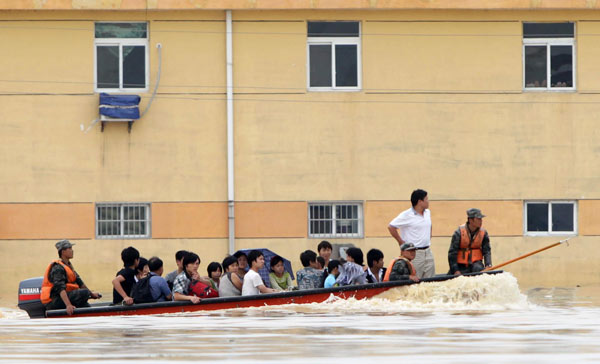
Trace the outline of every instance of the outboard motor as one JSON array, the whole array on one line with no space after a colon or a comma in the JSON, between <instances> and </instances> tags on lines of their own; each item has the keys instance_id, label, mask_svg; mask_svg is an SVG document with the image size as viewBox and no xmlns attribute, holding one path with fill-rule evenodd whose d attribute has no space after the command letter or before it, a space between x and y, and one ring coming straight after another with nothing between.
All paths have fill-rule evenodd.
<instances>
[{"instance_id":1,"label":"outboard motor","mask_svg":"<svg viewBox=\"0 0 600 364\"><path fill-rule=\"evenodd\" d=\"M36 278L31 278L20 282L19 286L18 307L27 312L30 318L45 318L45 306L41 302L40 298L42 282L43 282L43 277L38 277Z\"/></svg>"}]
</instances>

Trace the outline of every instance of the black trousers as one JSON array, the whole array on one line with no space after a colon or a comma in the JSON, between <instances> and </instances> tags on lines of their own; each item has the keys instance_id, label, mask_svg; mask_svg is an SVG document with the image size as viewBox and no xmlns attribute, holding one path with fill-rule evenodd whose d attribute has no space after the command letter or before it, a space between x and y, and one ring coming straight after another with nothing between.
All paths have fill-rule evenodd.
<instances>
[{"instance_id":1,"label":"black trousers","mask_svg":"<svg viewBox=\"0 0 600 364\"><path fill-rule=\"evenodd\" d=\"M66 293L72 305L76 307L90 307L88 300L90 296L90 291L87 289L79 289L72 291ZM63 301L59 295L52 299L52 301L47 304L46 307L47 310L61 309L65 309L66 307Z\"/></svg>"},{"instance_id":2,"label":"black trousers","mask_svg":"<svg viewBox=\"0 0 600 364\"><path fill-rule=\"evenodd\" d=\"M469 265L458 264L459 270L462 273L471 273L483 271L484 267L483 261L477 261Z\"/></svg>"}]
</instances>

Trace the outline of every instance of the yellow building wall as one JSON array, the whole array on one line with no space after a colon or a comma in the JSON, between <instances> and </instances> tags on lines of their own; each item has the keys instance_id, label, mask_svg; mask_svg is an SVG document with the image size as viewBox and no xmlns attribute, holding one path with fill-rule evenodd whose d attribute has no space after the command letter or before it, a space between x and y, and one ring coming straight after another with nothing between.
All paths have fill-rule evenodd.
<instances>
[{"instance_id":1,"label":"yellow building wall","mask_svg":"<svg viewBox=\"0 0 600 364\"><path fill-rule=\"evenodd\" d=\"M93 203L80 203L78 204L0 204L0 240L5 239L58 239L69 238L88 239L93 238L95 219Z\"/></svg>"},{"instance_id":2,"label":"yellow building wall","mask_svg":"<svg viewBox=\"0 0 600 364\"><path fill-rule=\"evenodd\" d=\"M152 238L156 239L179 238L226 238L228 235L228 229L227 204L218 202L208 203L153 203L151 207L152 221Z\"/></svg>"},{"instance_id":3,"label":"yellow building wall","mask_svg":"<svg viewBox=\"0 0 600 364\"><path fill-rule=\"evenodd\" d=\"M437 22L383 21L366 20L363 24L364 85L365 92L399 93L439 92L505 92L520 93L522 81L520 70L522 66L521 49L522 43L521 32L522 24L518 21L479 22L449 21Z\"/></svg>"},{"instance_id":4,"label":"yellow building wall","mask_svg":"<svg viewBox=\"0 0 600 364\"><path fill-rule=\"evenodd\" d=\"M445 271L449 235L464 219L464 209L479 206L489 217L484 221L492 236L495 263L553 242L554 238L522 237L522 199L578 199L580 236L573 240L566 255L562 246L510 267L523 284L566 285L598 282L598 273L593 262L597 237L598 183L596 116L600 111L596 90L600 90L596 61L598 13L589 11L362 11L234 11L235 145L235 177L237 248L268 247L291 259L298 270L300 251L314 249L321 239L307 239L306 203L312 201L365 201L365 239L345 240L363 248L380 247L388 258L397 254L397 245L385 232L388 221L410 205L405 201L415 187L429 190L434 220L434 247L438 272ZM224 11L73 11L65 12L0 12L0 41L11 55L0 59L0 130L4 141L0 145L0 204L132 202L153 202L153 240L93 240L93 208L57 212L0 210L0 214L29 225L34 217L47 222L53 216L72 221L34 229L1 223L0 257L19 256L24 246L37 253L27 257L27 264L12 258L0 270L7 280L0 284L1 296L13 298L19 280L40 275L49 260L55 258L54 239L78 237L74 264L91 287L110 292L110 279L120 267L119 252L128 245L136 245L144 256L159 255L166 261L166 271L175 267L171 257L181 248L198 251L202 258L201 271L210 260L221 261L227 251L225 203L227 197ZM98 96L93 92L93 20L149 21L150 86L155 85L158 68L157 42L163 46L160 88L149 112L128 133L126 124L108 124L102 134L98 124L86 135L80 130L97 117ZM361 20L362 91L325 93L306 91L306 20ZM522 21L577 21L576 92L559 93L522 92ZM152 87L142 95L142 111L148 103ZM265 209L259 202L284 203ZM266 220L278 222L273 226L260 226ZM584 267L575 276L571 267ZM214 210L202 204L215 203Z\"/></svg>"}]
</instances>

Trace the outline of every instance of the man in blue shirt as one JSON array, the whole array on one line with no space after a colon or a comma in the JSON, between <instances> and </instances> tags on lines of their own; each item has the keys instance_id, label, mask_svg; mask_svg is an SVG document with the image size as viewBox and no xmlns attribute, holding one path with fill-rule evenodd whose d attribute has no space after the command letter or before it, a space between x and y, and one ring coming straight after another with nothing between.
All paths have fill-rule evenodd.
<instances>
[{"instance_id":1,"label":"man in blue shirt","mask_svg":"<svg viewBox=\"0 0 600 364\"><path fill-rule=\"evenodd\" d=\"M172 298L171 291L166 280L161 276L163 272L163 263L161 259L157 257L153 257L149 260L148 264L150 271L149 276L150 274L149 284L152 297L155 302L159 302L173 299Z\"/></svg>"}]
</instances>

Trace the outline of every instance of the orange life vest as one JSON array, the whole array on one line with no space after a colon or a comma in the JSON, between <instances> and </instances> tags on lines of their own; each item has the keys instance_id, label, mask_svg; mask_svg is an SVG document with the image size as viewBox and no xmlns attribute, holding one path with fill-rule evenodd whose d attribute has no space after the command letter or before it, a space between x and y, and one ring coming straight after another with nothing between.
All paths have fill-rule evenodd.
<instances>
[{"instance_id":1,"label":"orange life vest","mask_svg":"<svg viewBox=\"0 0 600 364\"><path fill-rule=\"evenodd\" d=\"M49 279L49 275L52 268L54 264L59 264L66 270L67 278L66 291L69 292L80 288L78 284L75 283L77 277L74 271L70 267L60 260L56 260L51 263L47 268L44 277L41 289L40 299L43 304L46 304L52 301L51 300L50 295L53 284Z\"/></svg>"},{"instance_id":2,"label":"orange life vest","mask_svg":"<svg viewBox=\"0 0 600 364\"><path fill-rule=\"evenodd\" d=\"M460 225L460 231L461 235L460 246L457 258L457 263L467 265L469 265L475 262L483 260L483 256L481 248L482 242L485 235L485 230L481 227L478 232L475 236L471 242L469 234L465 225Z\"/></svg>"},{"instance_id":3,"label":"orange life vest","mask_svg":"<svg viewBox=\"0 0 600 364\"><path fill-rule=\"evenodd\" d=\"M389 281L392 270L395 264L398 260L402 260L406 261L411 271L411 275L416 275L416 272L411 262L406 258L402 256L401 256L392 260L387 269L384 277L382 281L385 282Z\"/></svg>"}]
</instances>

